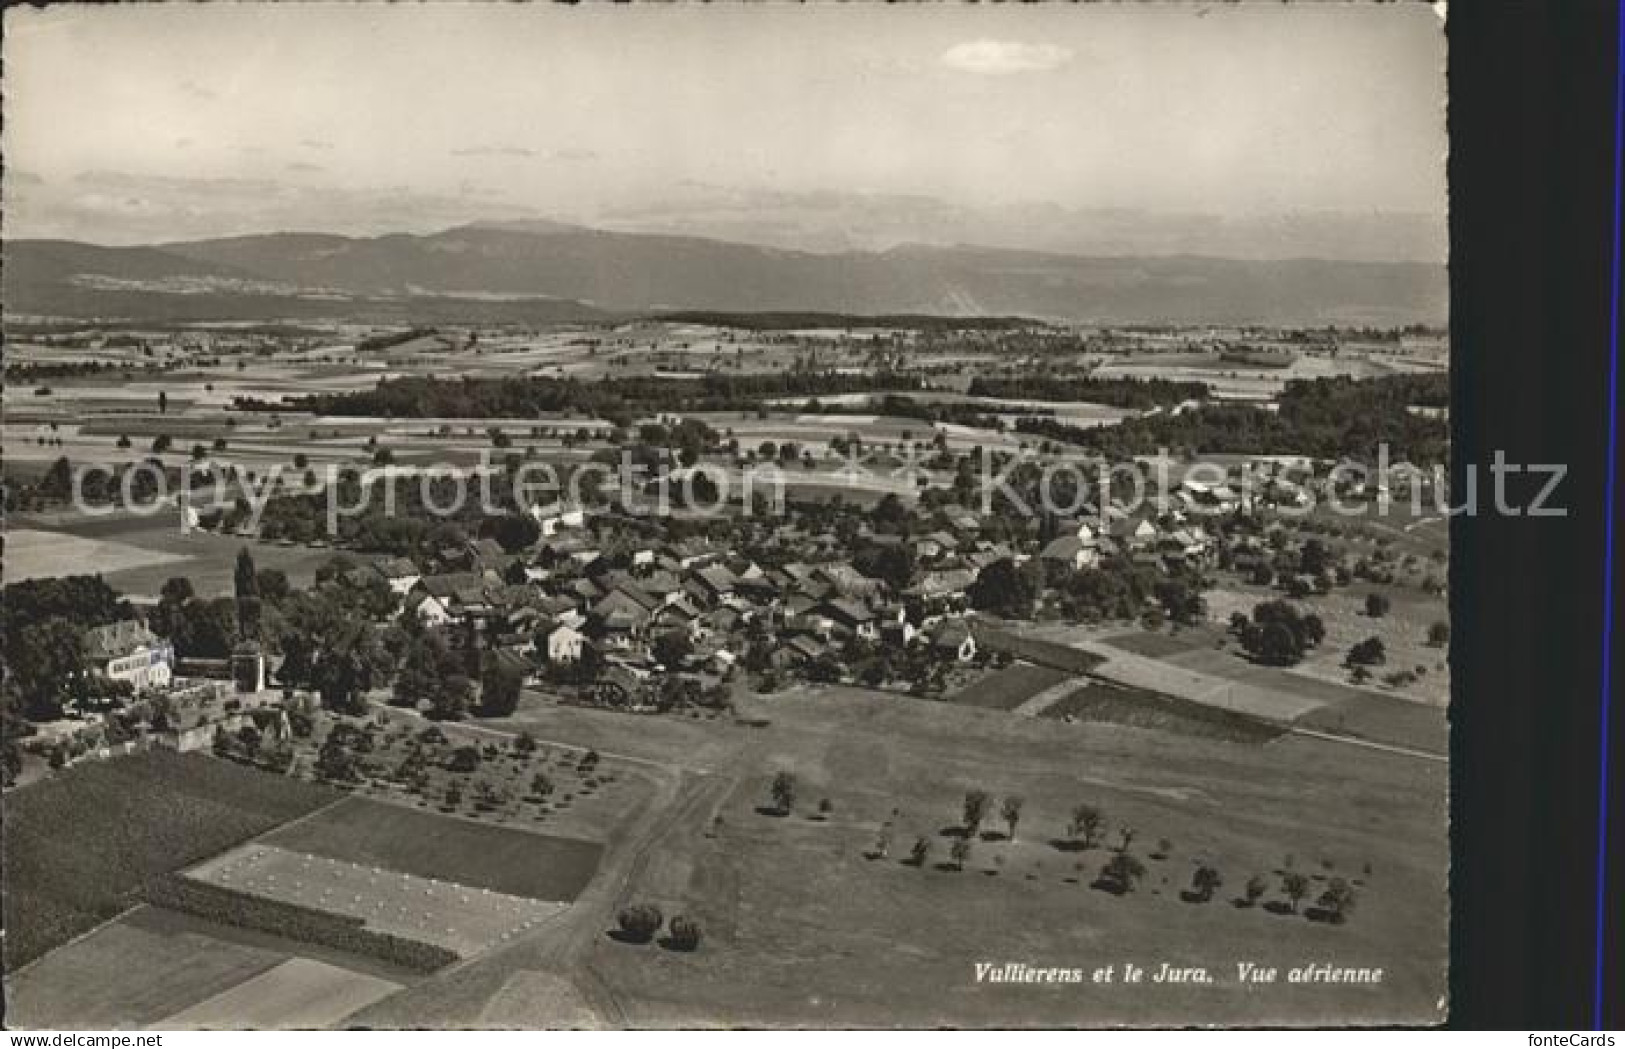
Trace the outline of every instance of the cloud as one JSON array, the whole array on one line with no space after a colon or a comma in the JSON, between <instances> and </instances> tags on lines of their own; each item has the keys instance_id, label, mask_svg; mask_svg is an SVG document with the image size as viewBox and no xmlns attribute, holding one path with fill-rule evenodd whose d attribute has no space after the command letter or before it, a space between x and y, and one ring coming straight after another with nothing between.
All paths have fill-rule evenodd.
<instances>
[{"instance_id":1,"label":"cloud","mask_svg":"<svg viewBox=\"0 0 1625 1049\"><path fill-rule=\"evenodd\" d=\"M1051 44L1029 44L1011 41L980 39L959 44L948 49L941 57L942 63L951 69L981 75L1006 75L1053 70L1071 61L1075 54L1071 49Z\"/></svg>"},{"instance_id":2,"label":"cloud","mask_svg":"<svg viewBox=\"0 0 1625 1049\"><path fill-rule=\"evenodd\" d=\"M320 165L301 161L297 161L286 164L286 169L294 172L313 173L325 171L326 169Z\"/></svg>"},{"instance_id":3,"label":"cloud","mask_svg":"<svg viewBox=\"0 0 1625 1049\"><path fill-rule=\"evenodd\" d=\"M180 84L180 89L186 94L198 100L213 100L219 97L217 91L187 79Z\"/></svg>"},{"instance_id":4,"label":"cloud","mask_svg":"<svg viewBox=\"0 0 1625 1049\"><path fill-rule=\"evenodd\" d=\"M324 151L333 149L333 143L329 141L317 139L303 139L300 144L305 148Z\"/></svg>"}]
</instances>

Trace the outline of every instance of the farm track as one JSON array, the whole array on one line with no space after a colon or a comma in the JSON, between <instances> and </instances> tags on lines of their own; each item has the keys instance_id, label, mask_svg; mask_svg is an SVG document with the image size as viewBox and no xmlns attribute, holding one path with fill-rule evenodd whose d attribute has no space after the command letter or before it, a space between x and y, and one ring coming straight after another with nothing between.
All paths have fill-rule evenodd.
<instances>
[{"instance_id":1,"label":"farm track","mask_svg":"<svg viewBox=\"0 0 1625 1049\"><path fill-rule=\"evenodd\" d=\"M454 965L412 988L410 994L397 994L347 1019L347 1023L384 1027L417 1026L481 1026L480 1012L512 975L521 972L543 972L569 983L581 996L602 1027L626 1027L626 1012L607 980L592 965L588 956L594 944L612 927L617 910L630 898L658 846L732 789L734 778L713 771L599 750L604 757L627 762L646 771L657 792L633 823L616 835L597 874L569 908L522 939ZM518 734L484 726L464 724L459 729L495 740L510 740ZM584 750L589 748L561 741L537 740L548 745ZM548 1016L526 1017L530 1026L546 1026Z\"/></svg>"}]
</instances>

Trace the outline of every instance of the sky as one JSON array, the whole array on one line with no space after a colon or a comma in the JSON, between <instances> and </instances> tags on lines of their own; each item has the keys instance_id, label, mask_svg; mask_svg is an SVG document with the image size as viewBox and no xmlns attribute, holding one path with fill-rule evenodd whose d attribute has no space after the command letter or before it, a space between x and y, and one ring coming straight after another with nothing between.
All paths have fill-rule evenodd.
<instances>
[{"instance_id":1,"label":"sky","mask_svg":"<svg viewBox=\"0 0 1625 1049\"><path fill-rule=\"evenodd\" d=\"M614 228L714 235L821 251L916 240L1115 253L1182 252L1280 257L1304 254L1443 259L1445 195L1444 20L1430 6L1348 4L916 6L601 6L212 3L11 8L5 12L5 237L60 236L116 245L296 228L344 233L422 232L476 220L542 218Z\"/></svg>"}]
</instances>

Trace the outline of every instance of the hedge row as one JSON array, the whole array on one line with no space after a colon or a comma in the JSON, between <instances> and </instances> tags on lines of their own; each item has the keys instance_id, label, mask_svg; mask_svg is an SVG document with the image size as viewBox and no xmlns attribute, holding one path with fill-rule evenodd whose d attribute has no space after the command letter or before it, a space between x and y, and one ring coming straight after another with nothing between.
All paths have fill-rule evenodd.
<instances>
[{"instance_id":1,"label":"hedge row","mask_svg":"<svg viewBox=\"0 0 1625 1049\"><path fill-rule=\"evenodd\" d=\"M294 940L370 957L421 972L432 972L459 960L459 955L447 948L365 928L362 919L268 898L174 874L149 881L146 894L152 904L219 922L279 935Z\"/></svg>"}]
</instances>

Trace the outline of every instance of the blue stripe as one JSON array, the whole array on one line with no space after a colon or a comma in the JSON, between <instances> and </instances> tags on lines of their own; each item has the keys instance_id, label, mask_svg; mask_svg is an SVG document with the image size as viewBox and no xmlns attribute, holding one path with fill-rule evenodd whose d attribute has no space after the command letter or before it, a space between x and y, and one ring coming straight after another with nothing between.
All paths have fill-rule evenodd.
<instances>
[{"instance_id":1,"label":"blue stripe","mask_svg":"<svg viewBox=\"0 0 1625 1049\"><path fill-rule=\"evenodd\" d=\"M1604 1029L1605 996L1610 764L1614 606L1614 562L1618 424L1618 375L1621 309L1621 183L1625 176L1625 0L1620 0L1617 11L1615 135L1612 266L1611 272L1610 357L1608 396L1608 439L1604 514L1604 594L1602 644L1596 894L1597 915L1594 968L1594 1029Z\"/></svg>"}]
</instances>

